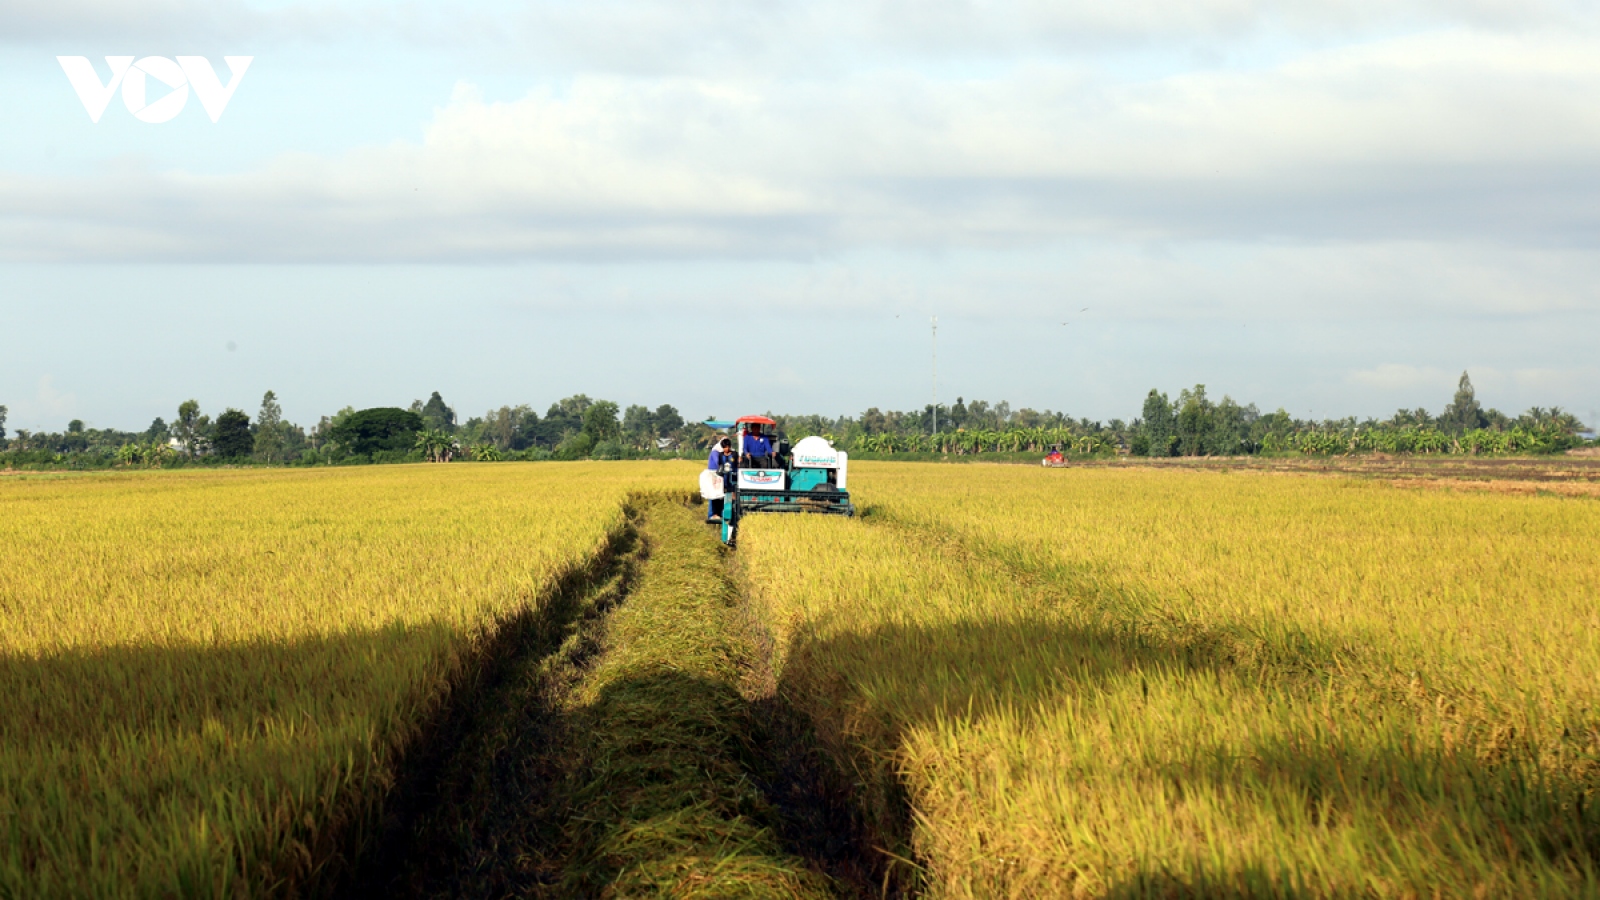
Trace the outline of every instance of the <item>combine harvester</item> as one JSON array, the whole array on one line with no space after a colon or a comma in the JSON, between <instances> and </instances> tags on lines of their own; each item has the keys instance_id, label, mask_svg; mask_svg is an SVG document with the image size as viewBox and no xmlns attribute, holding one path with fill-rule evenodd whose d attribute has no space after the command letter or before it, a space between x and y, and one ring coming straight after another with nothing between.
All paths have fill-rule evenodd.
<instances>
[{"instance_id":1,"label":"combine harvester","mask_svg":"<svg viewBox=\"0 0 1600 900\"><path fill-rule=\"evenodd\" d=\"M835 449L829 441L819 436L805 437L792 447L776 433L776 421L763 416L744 416L733 422L705 422L710 427L729 430L734 452L725 458L719 471L706 470L701 476L701 493L706 500L723 499L721 538L726 545L735 547L741 518L750 513L813 513L852 516L856 513L847 490L847 453ZM769 440L772 452L766 460L753 459L748 452L750 440L758 435Z\"/></svg>"}]
</instances>

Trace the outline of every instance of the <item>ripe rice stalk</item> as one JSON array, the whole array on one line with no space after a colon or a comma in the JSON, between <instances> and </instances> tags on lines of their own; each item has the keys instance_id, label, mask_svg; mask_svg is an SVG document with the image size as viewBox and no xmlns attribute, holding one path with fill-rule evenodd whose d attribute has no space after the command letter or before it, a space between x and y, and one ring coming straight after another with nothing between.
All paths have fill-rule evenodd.
<instances>
[{"instance_id":1,"label":"ripe rice stalk","mask_svg":"<svg viewBox=\"0 0 1600 900\"><path fill-rule=\"evenodd\" d=\"M635 491L680 490L691 474L687 464L585 463L487 466L392 466L343 469L134 473L0 481L0 842L0 896L226 895L289 892L310 881L389 788L402 753L498 624L535 606L563 574L583 565L623 522L623 503Z\"/></svg>"},{"instance_id":2,"label":"ripe rice stalk","mask_svg":"<svg viewBox=\"0 0 1600 900\"><path fill-rule=\"evenodd\" d=\"M862 800L896 851L922 864L929 896L1313 895L1592 896L1600 886L1600 815L1591 799L1600 783L1600 618L1593 592L1600 579L1600 509L1591 499L1413 491L1367 480L1161 469L1044 471L1024 467L859 464L851 483L870 515L856 522L773 516L747 521L739 553L752 596L778 640L780 691L812 715L827 746L862 775Z\"/></svg>"}]
</instances>

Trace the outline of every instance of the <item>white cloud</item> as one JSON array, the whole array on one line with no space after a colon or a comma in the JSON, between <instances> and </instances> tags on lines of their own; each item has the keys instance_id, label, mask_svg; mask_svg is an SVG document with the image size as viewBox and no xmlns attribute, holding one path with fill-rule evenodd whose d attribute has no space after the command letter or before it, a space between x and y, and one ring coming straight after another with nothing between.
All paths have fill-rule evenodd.
<instances>
[{"instance_id":1,"label":"white cloud","mask_svg":"<svg viewBox=\"0 0 1600 900\"><path fill-rule=\"evenodd\" d=\"M1396 405L1413 406L1419 396L1439 398L1427 406L1436 412L1453 396L1463 371L1469 376L1480 404L1514 415L1531 405L1551 405L1551 398L1573 398L1594 400L1594 386L1600 383L1600 365L1590 363L1556 366L1507 368L1478 362L1457 370L1400 363L1385 363L1348 373L1344 383L1368 394L1369 403L1384 397ZM1473 349L1467 352L1466 359L1477 359L1498 354L1496 350ZM1588 408L1573 410L1582 417L1590 414Z\"/></svg>"},{"instance_id":2,"label":"white cloud","mask_svg":"<svg viewBox=\"0 0 1600 900\"><path fill-rule=\"evenodd\" d=\"M752 278L729 288L723 301L743 297L767 307L842 311L868 309L923 314L938 312L979 318L1018 317L1054 322L1069 318L1081 327L1111 320L1149 322L1364 320L1374 329L1407 331L1430 319L1511 320L1538 316L1600 312L1600 301L1589 286L1600 280L1600 260L1583 250L1533 251L1490 246L1408 242L1244 246L1227 242L1182 243L1141 247L1112 242L1083 242L1059 249L841 259L836 265L811 265L793 279Z\"/></svg>"},{"instance_id":3,"label":"white cloud","mask_svg":"<svg viewBox=\"0 0 1600 900\"><path fill-rule=\"evenodd\" d=\"M112 304L129 272L165 271L144 305L166 309L204 266L82 266L82 262L318 262L384 265L217 267L211 285L224 321L246 308L276 311L271 290L240 301L240 280L372 315L407 288L450 303L481 299L540 329L563 316L656 313L689 321L712 309L821 313L855 337L858 323L939 314L994 330L982 376L1000 385L1021 337L1078 349L1109 348L1082 377L1113 380L1132 357L1141 373L1104 408L1119 410L1147 378L1175 385L1251 369L1252 399L1316 380L1348 403L1412 405L1450 394L1461 365L1510 400L1588 397L1599 380L1572 349L1600 314L1600 38L1600 6L1586 0L1128 0L773 0L606 0L466 5L73 0L41 4L0 0L0 41L9 62L35 52L44 63L1 70L10 87L48 70L61 109L39 100L0 146L0 260L63 262L29 269L53 284L98 272ZM257 53L249 89L278 98L231 108L202 171L157 161L178 131L123 131L87 124L50 57L54 53ZM414 133L412 102L461 78L482 82L493 103L465 84ZM83 319L51 307L36 333L76 339ZM839 345L833 372L855 374L879 340L862 338L864 350ZM17 394L66 350L40 356L12 388ZM445 262L415 286L408 262ZM263 157L267 146L343 148ZM567 357L552 378L587 370ZM807 368L808 391L833 392ZM60 309L90 293L62 290ZM476 352L478 333L453 352Z\"/></svg>"},{"instance_id":4,"label":"white cloud","mask_svg":"<svg viewBox=\"0 0 1600 900\"><path fill-rule=\"evenodd\" d=\"M733 0L611 0L461 5L441 2L252 3L241 0L152 0L135 4L115 0L0 1L0 43L66 40L148 40L273 42L398 41L419 47L447 47L508 58L531 57L584 70L657 74L787 70L807 74L870 60L930 58L1011 58L1021 54L1117 52L1160 44L1230 52L1238 42L1263 38L1350 39L1374 33L1457 26L1510 31L1544 28L1570 32L1594 29L1600 13L1586 0L1133 0L781 0L756 4Z\"/></svg>"},{"instance_id":5,"label":"white cloud","mask_svg":"<svg viewBox=\"0 0 1600 900\"><path fill-rule=\"evenodd\" d=\"M37 430L44 423L66 419L75 413L78 407L77 398L74 393L61 391L55 386L53 376L47 374L39 377L34 394L27 398L20 398L10 406L7 425L9 431L14 432L21 428Z\"/></svg>"},{"instance_id":6,"label":"white cloud","mask_svg":"<svg viewBox=\"0 0 1600 900\"><path fill-rule=\"evenodd\" d=\"M1595 386L1600 384L1600 364L1580 363L1573 365L1523 367L1506 369L1487 366L1468 370L1482 402L1484 395L1511 394L1520 396L1549 397L1595 395Z\"/></svg>"},{"instance_id":7,"label":"white cloud","mask_svg":"<svg viewBox=\"0 0 1600 900\"><path fill-rule=\"evenodd\" d=\"M0 43L12 44L63 41L127 42L176 41L259 41L326 40L354 34L363 28L382 27L385 19L348 4L291 4L272 8L235 0L208 2L204 0L143 0L134 4L120 0L53 0L47 4L22 0L0 1Z\"/></svg>"},{"instance_id":8,"label":"white cloud","mask_svg":"<svg viewBox=\"0 0 1600 900\"><path fill-rule=\"evenodd\" d=\"M339 156L284 155L253 171L211 177L172 171L55 178L0 174L0 245L9 259L477 260L534 257L790 257L874 247L970 248L1054 245L1065 239L1325 242L1462 241L1511 245L1590 245L1600 216L1600 40L1553 36L1514 38L1464 33L1425 35L1316 54L1259 73L1189 74L1140 83L1106 81L1061 64L1032 64L979 80L882 71L814 84L762 79L648 79L579 75L562 91L539 87L517 101L489 103L463 84L416 140L361 147Z\"/></svg>"},{"instance_id":9,"label":"white cloud","mask_svg":"<svg viewBox=\"0 0 1600 900\"><path fill-rule=\"evenodd\" d=\"M1351 384L1391 391L1414 391L1418 389L1432 389L1438 392L1453 388L1460 375L1446 372L1435 368L1396 363L1384 363L1368 369L1351 372L1346 379Z\"/></svg>"}]
</instances>

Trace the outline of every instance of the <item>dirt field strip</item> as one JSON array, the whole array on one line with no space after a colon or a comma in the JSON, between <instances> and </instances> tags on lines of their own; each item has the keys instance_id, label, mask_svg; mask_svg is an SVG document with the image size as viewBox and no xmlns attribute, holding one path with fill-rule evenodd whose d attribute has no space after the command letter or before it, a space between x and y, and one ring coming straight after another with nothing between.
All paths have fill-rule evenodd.
<instances>
[{"instance_id":1,"label":"dirt field strip","mask_svg":"<svg viewBox=\"0 0 1600 900\"><path fill-rule=\"evenodd\" d=\"M1550 494L1569 497L1600 497L1600 483L1590 482L1567 483L1548 481L1533 481L1498 479L1477 481L1441 478L1437 479L1394 479L1389 482L1399 488L1415 488L1441 490L1456 490L1525 495Z\"/></svg>"},{"instance_id":2,"label":"dirt field strip","mask_svg":"<svg viewBox=\"0 0 1600 900\"><path fill-rule=\"evenodd\" d=\"M1074 460L1069 467L1074 469L1151 470L1184 470L1214 472L1247 472L1356 477L1422 479L1451 478L1467 480L1582 481L1600 483L1600 450L1584 450L1549 456L1435 456L1425 455L1393 456L1381 454L1346 456L1200 457L1144 458L1126 457Z\"/></svg>"}]
</instances>

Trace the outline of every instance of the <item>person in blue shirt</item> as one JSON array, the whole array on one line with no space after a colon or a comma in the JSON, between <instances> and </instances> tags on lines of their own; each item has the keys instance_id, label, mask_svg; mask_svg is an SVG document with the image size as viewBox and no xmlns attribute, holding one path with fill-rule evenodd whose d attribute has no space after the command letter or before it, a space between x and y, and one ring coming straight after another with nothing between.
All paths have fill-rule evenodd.
<instances>
[{"instance_id":1,"label":"person in blue shirt","mask_svg":"<svg viewBox=\"0 0 1600 900\"><path fill-rule=\"evenodd\" d=\"M708 459L708 470L715 472L720 470L724 460L732 455L731 440L725 437L713 446ZM708 501L707 523L717 523L721 521L724 507L724 500L720 498Z\"/></svg>"},{"instance_id":2,"label":"person in blue shirt","mask_svg":"<svg viewBox=\"0 0 1600 900\"><path fill-rule=\"evenodd\" d=\"M749 467L768 468L772 466L771 454L772 450L770 442L759 431L760 425L752 425L750 430L744 438L744 464Z\"/></svg>"},{"instance_id":3,"label":"person in blue shirt","mask_svg":"<svg viewBox=\"0 0 1600 900\"><path fill-rule=\"evenodd\" d=\"M725 456L731 453L731 442L729 438L724 437L714 445L709 455L707 468L714 471L719 469Z\"/></svg>"}]
</instances>

